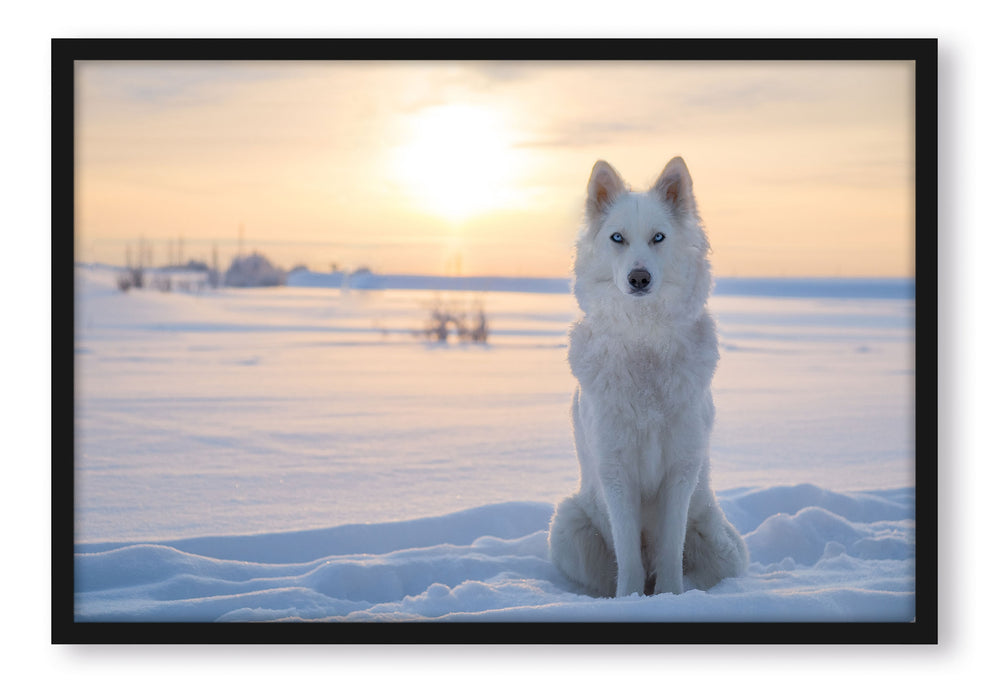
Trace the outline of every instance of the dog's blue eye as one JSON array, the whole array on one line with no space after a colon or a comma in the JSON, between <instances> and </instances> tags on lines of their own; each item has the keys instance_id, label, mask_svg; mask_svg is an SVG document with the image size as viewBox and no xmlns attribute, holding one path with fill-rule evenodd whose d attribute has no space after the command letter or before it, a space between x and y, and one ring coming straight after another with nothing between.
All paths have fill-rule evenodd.
<instances>
[{"instance_id":1,"label":"dog's blue eye","mask_svg":"<svg viewBox=\"0 0 990 700\"><path fill-rule=\"evenodd\" d=\"M652 241L654 243L659 243L665 239L665 235L661 232L657 232L653 238Z\"/></svg>"},{"instance_id":2,"label":"dog's blue eye","mask_svg":"<svg viewBox=\"0 0 990 700\"><path fill-rule=\"evenodd\" d=\"M617 243L623 243L624 239L621 233L617 232L616 232L611 235L611 240Z\"/></svg>"}]
</instances>

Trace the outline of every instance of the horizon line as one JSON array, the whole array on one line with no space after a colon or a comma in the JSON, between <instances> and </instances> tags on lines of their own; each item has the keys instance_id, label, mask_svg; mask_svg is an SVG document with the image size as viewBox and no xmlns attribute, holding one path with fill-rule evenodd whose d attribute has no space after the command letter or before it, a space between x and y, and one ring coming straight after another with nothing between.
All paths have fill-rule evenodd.
<instances>
[{"instance_id":1,"label":"horizon line","mask_svg":"<svg viewBox=\"0 0 990 700\"><path fill-rule=\"evenodd\" d=\"M380 277L430 278L447 279L483 279L488 278L530 280L568 280L573 278L573 274L559 275L538 275L499 273L457 274L392 271L381 271L365 266L359 266L353 269L325 270L314 270L303 264L282 270L287 274L303 270L309 274L329 276L334 275L348 276L362 274ZM818 274L734 274L712 274L714 280L738 279L755 280L841 280L916 281L916 275L890 275L878 274L868 275ZM74 260L74 266L96 266L121 270L129 269L124 265L95 261ZM185 263L150 266L142 269L152 270L183 269L193 262L202 262L190 260Z\"/></svg>"}]
</instances>

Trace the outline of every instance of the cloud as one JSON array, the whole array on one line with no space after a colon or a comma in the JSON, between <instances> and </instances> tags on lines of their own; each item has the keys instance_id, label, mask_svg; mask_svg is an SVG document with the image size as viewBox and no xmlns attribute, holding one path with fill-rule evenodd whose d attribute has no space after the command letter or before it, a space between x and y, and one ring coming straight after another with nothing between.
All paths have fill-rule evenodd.
<instances>
[{"instance_id":1,"label":"cloud","mask_svg":"<svg viewBox=\"0 0 990 700\"><path fill-rule=\"evenodd\" d=\"M485 82L494 85L505 83L511 83L523 80L529 77L533 71L532 64L522 61L481 61L476 63L469 64L474 71L484 78Z\"/></svg>"},{"instance_id":2,"label":"cloud","mask_svg":"<svg viewBox=\"0 0 990 700\"><path fill-rule=\"evenodd\" d=\"M806 105L821 100L823 95L805 84L796 83L790 80L754 78L739 82L731 82L726 80L712 81L707 85L687 89L677 98L683 107L693 110L732 110L746 111L781 104L793 104Z\"/></svg>"},{"instance_id":3,"label":"cloud","mask_svg":"<svg viewBox=\"0 0 990 700\"><path fill-rule=\"evenodd\" d=\"M234 91L244 85L260 85L278 80L285 73L279 71L275 65L264 63L235 63L219 61L185 61L159 62L137 61L80 62L78 74L82 87L96 104L102 103L112 107L149 108L192 107L221 102Z\"/></svg>"},{"instance_id":4,"label":"cloud","mask_svg":"<svg viewBox=\"0 0 990 700\"><path fill-rule=\"evenodd\" d=\"M532 138L516 142L513 147L521 148L550 149L584 147L605 145L621 138L637 134L647 134L656 131L656 125L627 121L583 121L558 124L555 129L536 135Z\"/></svg>"}]
</instances>

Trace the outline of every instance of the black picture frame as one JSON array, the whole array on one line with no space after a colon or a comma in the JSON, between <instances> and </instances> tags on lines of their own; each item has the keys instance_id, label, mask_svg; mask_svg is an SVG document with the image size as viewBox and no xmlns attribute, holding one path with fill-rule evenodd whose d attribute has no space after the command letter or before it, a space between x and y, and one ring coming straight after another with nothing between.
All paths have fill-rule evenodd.
<instances>
[{"instance_id":1,"label":"black picture frame","mask_svg":"<svg viewBox=\"0 0 990 700\"><path fill-rule=\"evenodd\" d=\"M906 623L327 623L83 623L74 621L73 452L73 399L61 393L73 384L73 266L75 252L71 244L74 221L74 62L97 60L485 60L550 60L913 61L915 65L915 237L922 230L928 240L937 234L937 81L938 43L936 39L439 39L55 39L51 43L52 97L52 241L52 347L52 419L53 429L52 498L52 644L156 643L254 644L258 643L435 644L513 643L540 644L770 643L779 644L933 644L938 643L937 472L937 254L930 248L915 254L916 286L915 364L916 620Z\"/></svg>"}]
</instances>

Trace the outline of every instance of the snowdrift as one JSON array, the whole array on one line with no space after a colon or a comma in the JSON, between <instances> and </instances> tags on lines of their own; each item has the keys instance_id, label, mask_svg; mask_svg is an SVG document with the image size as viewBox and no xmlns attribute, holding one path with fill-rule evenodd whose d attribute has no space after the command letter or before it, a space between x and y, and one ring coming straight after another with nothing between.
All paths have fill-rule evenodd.
<instances>
[{"instance_id":1,"label":"snowdrift","mask_svg":"<svg viewBox=\"0 0 990 700\"><path fill-rule=\"evenodd\" d=\"M323 530L190 539L168 542L78 546L75 560L77 621L462 621L565 622L580 621L797 622L910 622L914 617L914 489L845 493L828 492L807 484L720 494L734 524L758 523L744 535L753 557L748 576L724 581L711 590L609 599L591 598L560 575L548 560L546 540L551 504L526 502L496 504L443 516L396 523L342 526Z\"/></svg>"}]
</instances>

